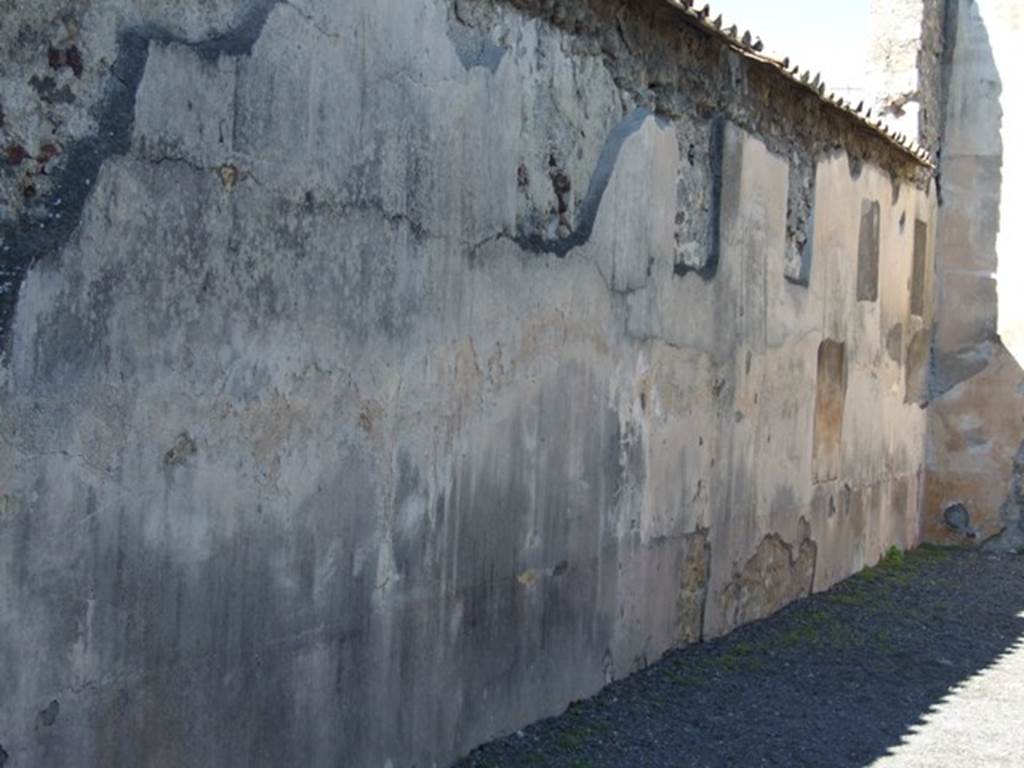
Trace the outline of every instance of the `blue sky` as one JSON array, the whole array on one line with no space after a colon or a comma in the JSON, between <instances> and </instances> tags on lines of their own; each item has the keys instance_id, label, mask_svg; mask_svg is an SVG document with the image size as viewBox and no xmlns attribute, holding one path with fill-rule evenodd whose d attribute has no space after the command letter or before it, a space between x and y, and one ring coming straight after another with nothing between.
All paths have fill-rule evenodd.
<instances>
[{"instance_id":1,"label":"blue sky","mask_svg":"<svg viewBox=\"0 0 1024 768\"><path fill-rule=\"evenodd\" d=\"M762 38L767 52L783 57L789 56L794 64L820 71L828 85L835 89L864 88L870 37L870 0L710 0L713 14L722 14L728 26L734 24Z\"/></svg>"}]
</instances>

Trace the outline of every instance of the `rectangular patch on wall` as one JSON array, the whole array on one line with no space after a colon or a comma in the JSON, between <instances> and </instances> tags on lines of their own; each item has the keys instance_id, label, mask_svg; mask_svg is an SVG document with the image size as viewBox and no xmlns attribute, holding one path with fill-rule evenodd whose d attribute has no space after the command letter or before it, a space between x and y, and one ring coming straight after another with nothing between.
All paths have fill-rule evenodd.
<instances>
[{"instance_id":1,"label":"rectangular patch on wall","mask_svg":"<svg viewBox=\"0 0 1024 768\"><path fill-rule=\"evenodd\" d=\"M711 121L708 144L708 176L710 183L710 191L708 217L706 227L707 249L694 251L680 250L677 254L677 260L674 266L674 273L682 277L692 272L707 280L714 278L718 269L721 247L720 224L725 154L727 120L721 115L716 115Z\"/></svg>"},{"instance_id":2,"label":"rectangular patch on wall","mask_svg":"<svg viewBox=\"0 0 1024 768\"><path fill-rule=\"evenodd\" d=\"M857 297L858 301L878 301L880 232L880 207L878 202L864 199L862 204L858 252Z\"/></svg>"},{"instance_id":3,"label":"rectangular patch on wall","mask_svg":"<svg viewBox=\"0 0 1024 768\"><path fill-rule=\"evenodd\" d=\"M928 235L927 224L920 220L915 220L913 260L911 290L911 314L923 317L925 309L925 279L927 256L927 239Z\"/></svg>"},{"instance_id":4,"label":"rectangular patch on wall","mask_svg":"<svg viewBox=\"0 0 1024 768\"><path fill-rule=\"evenodd\" d=\"M837 479L839 474L842 442L842 432L846 385L845 344L827 338L820 344L818 352L812 471L814 483L819 483Z\"/></svg>"},{"instance_id":5,"label":"rectangular patch on wall","mask_svg":"<svg viewBox=\"0 0 1024 768\"><path fill-rule=\"evenodd\" d=\"M926 328L917 332L913 337L908 346L905 365L905 400L907 404L916 403L922 406L926 405L929 397L928 384L928 369L930 357L931 341L930 333Z\"/></svg>"},{"instance_id":6,"label":"rectangular patch on wall","mask_svg":"<svg viewBox=\"0 0 1024 768\"><path fill-rule=\"evenodd\" d=\"M790 283L804 287L809 287L813 249L814 227L815 179L815 166L801 168L795 164L790 166L789 183L789 197L787 211L786 252L784 267L784 277Z\"/></svg>"}]
</instances>

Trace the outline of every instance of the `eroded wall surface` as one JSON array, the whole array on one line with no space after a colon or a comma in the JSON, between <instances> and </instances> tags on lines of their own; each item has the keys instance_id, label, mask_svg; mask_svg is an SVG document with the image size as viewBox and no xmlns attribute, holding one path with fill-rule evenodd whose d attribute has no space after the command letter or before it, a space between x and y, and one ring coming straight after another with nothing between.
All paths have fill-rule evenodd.
<instances>
[{"instance_id":1,"label":"eroded wall surface","mask_svg":"<svg viewBox=\"0 0 1024 768\"><path fill-rule=\"evenodd\" d=\"M890 546L917 542L922 478L935 195L914 167L822 103L683 25L664 3L446 2L442 0L132 5L38 3L2 24L4 38L21 40L4 96L4 140L29 152L4 173L4 353L0 407L0 668L0 753L9 765L441 765L490 737L549 714L654 660L668 648L723 633L872 563Z\"/></svg>"},{"instance_id":2,"label":"eroded wall surface","mask_svg":"<svg viewBox=\"0 0 1024 768\"><path fill-rule=\"evenodd\" d=\"M1014 139L1024 128L1024 93L1015 71L1024 39L1024 8L1010 0L962 0L950 4L946 21L946 49L942 70L945 103L940 171L941 214L938 222L936 316L929 433L926 534L933 541L1017 548L1024 544L1019 488L1024 444L1024 377L1020 364L1024 352L1024 324L1019 296L1022 232L1019 213L1024 185L1024 165Z\"/></svg>"}]
</instances>

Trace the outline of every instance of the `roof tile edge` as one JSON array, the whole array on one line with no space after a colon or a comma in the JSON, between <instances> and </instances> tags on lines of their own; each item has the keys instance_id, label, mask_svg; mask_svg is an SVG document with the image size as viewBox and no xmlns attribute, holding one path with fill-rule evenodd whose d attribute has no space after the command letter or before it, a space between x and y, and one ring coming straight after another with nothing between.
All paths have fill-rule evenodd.
<instances>
[{"instance_id":1,"label":"roof tile edge","mask_svg":"<svg viewBox=\"0 0 1024 768\"><path fill-rule=\"evenodd\" d=\"M693 0L662 0L680 12L688 22L722 41L729 47L745 57L771 67L793 84L813 94L823 103L842 112L865 129L875 135L923 166L934 169L934 162L929 152L915 141L895 131L879 118L872 119L870 108L865 112L863 102L854 107L828 90L819 73L814 75L809 69L801 73L799 66L792 66L788 58L780 61L763 53L764 46L760 38L746 30L742 35L736 26L725 27L721 14L712 19L711 5L704 4L699 10Z\"/></svg>"}]
</instances>

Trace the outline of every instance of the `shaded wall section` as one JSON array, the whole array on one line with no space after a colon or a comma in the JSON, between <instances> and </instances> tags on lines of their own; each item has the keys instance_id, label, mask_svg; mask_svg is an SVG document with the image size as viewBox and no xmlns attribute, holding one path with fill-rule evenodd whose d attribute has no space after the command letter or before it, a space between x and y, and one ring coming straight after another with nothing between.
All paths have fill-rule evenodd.
<instances>
[{"instance_id":1,"label":"shaded wall section","mask_svg":"<svg viewBox=\"0 0 1024 768\"><path fill-rule=\"evenodd\" d=\"M53 163L47 201L78 189L73 224L46 230L52 208L24 202L4 222L4 244L32 242L11 270L0 401L0 668L0 744L11 765L441 765L491 737L557 711L682 644L721 634L875 562L887 548L917 542L926 415L907 391L932 320L931 247L925 247L924 309L911 307L918 222L932 235L936 194L917 166L819 99L689 27L663 2L536 3L354 0L346 3L207 4L182 15L178 2L112 16L86 3L75 25L84 71L55 69L54 86L76 95L60 137L67 148L103 149L85 165ZM19 81L5 132L38 133L31 93ZM869 209L873 291L858 295L862 211ZM46 4L24 18L49 68ZM117 62L109 82L92 68L102 60ZM115 143L97 138L97 126L114 126Z\"/></svg>"}]
</instances>

